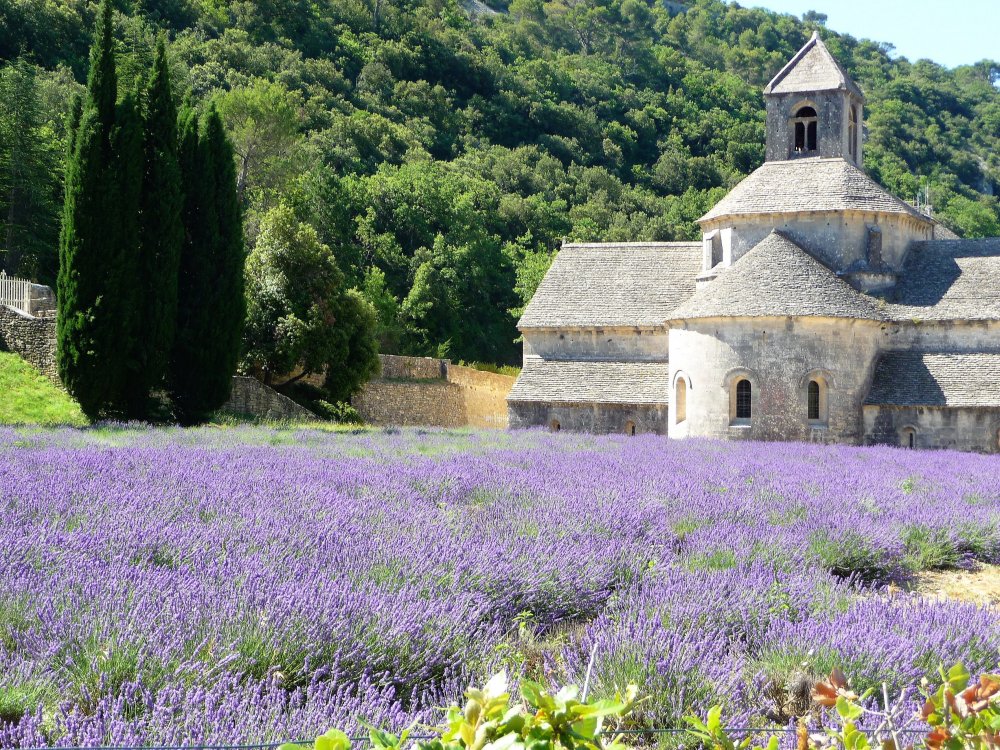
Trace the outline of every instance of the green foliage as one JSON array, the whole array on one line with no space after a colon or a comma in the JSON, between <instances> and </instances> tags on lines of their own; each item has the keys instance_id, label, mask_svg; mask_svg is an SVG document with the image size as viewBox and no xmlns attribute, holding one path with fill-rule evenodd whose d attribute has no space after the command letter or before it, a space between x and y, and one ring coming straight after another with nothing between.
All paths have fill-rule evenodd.
<instances>
[{"instance_id":1,"label":"green foliage","mask_svg":"<svg viewBox=\"0 0 1000 750\"><path fill-rule=\"evenodd\" d=\"M170 390L176 414L183 423L202 421L229 399L231 379L237 368L246 314L244 291L244 252L241 211L237 194L233 151L214 105L210 107L202 119L189 107L184 107L179 119L178 159L184 193L183 220L185 235L181 251L177 292L177 324L170 373Z\"/></svg>"},{"instance_id":2,"label":"green foliage","mask_svg":"<svg viewBox=\"0 0 1000 750\"><path fill-rule=\"evenodd\" d=\"M509 365L496 365L488 363L458 361L458 365L485 372L502 375L510 377L516 377L520 374L521 368Z\"/></svg>"},{"instance_id":3,"label":"green foliage","mask_svg":"<svg viewBox=\"0 0 1000 750\"><path fill-rule=\"evenodd\" d=\"M313 226L299 221L292 208L282 205L265 214L257 244L245 265L249 306L245 333L243 366L268 381L276 375L297 372L295 380L317 372L325 374L324 387L331 401L345 401L378 371L377 340L377 312L360 292L344 289L344 278L329 247L323 244Z\"/></svg>"},{"instance_id":4,"label":"green foliage","mask_svg":"<svg viewBox=\"0 0 1000 750\"><path fill-rule=\"evenodd\" d=\"M360 292L352 289L347 291L339 300L338 320L335 328L339 341L333 356L327 362L324 386L330 396L338 402L347 402L369 380L380 373L380 363L376 336L377 324L377 314L374 308Z\"/></svg>"},{"instance_id":5,"label":"green foliage","mask_svg":"<svg viewBox=\"0 0 1000 750\"><path fill-rule=\"evenodd\" d=\"M835 538L825 531L821 530L813 533L810 539L809 550L824 568L839 576L855 576L866 581L876 581L886 578L892 571L890 562L883 551L876 549L859 534L851 531Z\"/></svg>"},{"instance_id":6,"label":"green foliage","mask_svg":"<svg viewBox=\"0 0 1000 750\"><path fill-rule=\"evenodd\" d=\"M336 323L340 297L343 291L343 277L329 247L321 243L314 228L299 221L290 207L280 205L264 216L257 244L246 263L246 278L249 305L244 347L244 366L249 370L263 373L266 381L272 376L291 372L300 366L305 373L321 372L337 345Z\"/></svg>"},{"instance_id":7,"label":"green foliage","mask_svg":"<svg viewBox=\"0 0 1000 750\"><path fill-rule=\"evenodd\" d=\"M58 303L57 356L60 378L88 417L123 415L126 411L125 394L132 349L137 228L141 141L134 100L128 96L118 105L110 3L106 0L101 5L92 57L87 99L73 137L73 152L68 160L57 294Z\"/></svg>"},{"instance_id":8,"label":"green foliage","mask_svg":"<svg viewBox=\"0 0 1000 750\"><path fill-rule=\"evenodd\" d=\"M561 240L696 240L696 219L764 158L764 113L760 90L816 29L867 94L865 164L877 181L909 201L926 188L938 219L965 237L1000 234L1000 94L995 85L1000 64L989 61L949 70L930 62L890 57L890 46L834 33L819 12L796 18L721 0L699 0L678 14L651 0L494 0L490 5L509 12L470 18L454 2L355 0L330 4L294 0L236 4L161 0L139 4L120 3L114 21L130 38L119 54L119 77L129 83L152 62L157 31L169 30L173 82L194 101L215 100L236 149L236 178L251 248L267 212L286 201L332 251L349 288L359 288L378 313L377 336L383 351L410 354L449 352L453 358L513 364L518 358L516 319L536 288ZM66 106L46 88L59 77L84 74L92 10L88 3L8 3L0 29L0 59L9 60L23 51L45 68L39 101L57 139L64 137L53 108ZM19 224L43 247L46 209L31 198L33 219Z\"/></svg>"},{"instance_id":9,"label":"green foliage","mask_svg":"<svg viewBox=\"0 0 1000 750\"><path fill-rule=\"evenodd\" d=\"M42 105L40 70L19 57L13 64L0 69L0 265L8 274L51 281L57 265L56 250L58 243L58 200L60 196L62 150L52 122L46 120Z\"/></svg>"},{"instance_id":10,"label":"green foliage","mask_svg":"<svg viewBox=\"0 0 1000 750\"><path fill-rule=\"evenodd\" d=\"M413 741L414 750L626 750L621 738L612 735L610 741L605 741L605 720L625 717L636 703L637 689L633 684L615 698L588 703L579 697L579 689L572 684L551 695L540 685L525 678L520 681L521 700L512 704L505 672L491 678L482 689L471 688L465 692L465 706L452 705L448 710L445 725L435 729L433 738ZM399 750L406 747L414 727L407 728L398 736L370 726L369 739L374 750ZM351 740L340 730L332 730L316 739L313 750L351 750ZM285 744L278 750L302 750L299 745Z\"/></svg>"},{"instance_id":11,"label":"green foliage","mask_svg":"<svg viewBox=\"0 0 1000 750\"><path fill-rule=\"evenodd\" d=\"M177 282L181 248L184 239L183 214L183 196L177 150L177 113L173 98L163 39L157 46L155 63L145 89L144 128L144 170L142 178L138 285L141 292L137 299L141 335L136 337L136 372L130 382L132 392L130 402L132 416L142 417L149 413L148 401L152 391L164 384L173 343L177 316Z\"/></svg>"},{"instance_id":12,"label":"green foliage","mask_svg":"<svg viewBox=\"0 0 1000 750\"><path fill-rule=\"evenodd\" d=\"M0 393L5 394L0 401L0 424L84 425L87 421L76 402L18 356L0 351ZM0 644L4 640L0 633Z\"/></svg>"},{"instance_id":13,"label":"green foliage","mask_svg":"<svg viewBox=\"0 0 1000 750\"><path fill-rule=\"evenodd\" d=\"M954 567L959 563L961 556L957 541L952 539L946 530L929 528L921 525L913 525L904 530L902 537L905 548L904 563L908 569L915 572L920 571Z\"/></svg>"},{"instance_id":14,"label":"green foliage","mask_svg":"<svg viewBox=\"0 0 1000 750\"><path fill-rule=\"evenodd\" d=\"M985 750L995 747L1000 736L1000 675L984 674L976 682L960 662L946 670L939 666L940 685L933 689L925 679L920 690L926 701L918 717L928 725L928 733L905 747L932 750ZM877 689L872 688L860 695L854 692L841 669L834 668L827 679L815 683L810 694L814 710L833 709L824 716L832 721L828 724L820 723L821 731L810 734L804 719L800 719L797 730L797 747L801 750L866 750L877 747L887 750L901 750L903 734L897 730L901 718L888 703L887 693L883 685L881 710L874 708L868 700ZM744 750L750 746L750 737L736 742L722 725L722 708L716 706L710 709L704 722L696 716L686 717L691 738L714 750ZM767 745L768 750L777 750L780 738L771 735Z\"/></svg>"}]
</instances>

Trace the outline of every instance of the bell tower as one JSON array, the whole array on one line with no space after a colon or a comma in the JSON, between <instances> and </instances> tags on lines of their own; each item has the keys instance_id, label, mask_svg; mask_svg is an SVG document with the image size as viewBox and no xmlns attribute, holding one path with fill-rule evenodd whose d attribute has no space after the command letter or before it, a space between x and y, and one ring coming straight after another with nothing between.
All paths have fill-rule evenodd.
<instances>
[{"instance_id":1,"label":"bell tower","mask_svg":"<svg viewBox=\"0 0 1000 750\"><path fill-rule=\"evenodd\" d=\"M862 165L862 130L864 97L859 87L848 77L815 31L811 38L764 89L767 113L767 161L778 161L814 157L843 158L861 169Z\"/></svg>"}]
</instances>

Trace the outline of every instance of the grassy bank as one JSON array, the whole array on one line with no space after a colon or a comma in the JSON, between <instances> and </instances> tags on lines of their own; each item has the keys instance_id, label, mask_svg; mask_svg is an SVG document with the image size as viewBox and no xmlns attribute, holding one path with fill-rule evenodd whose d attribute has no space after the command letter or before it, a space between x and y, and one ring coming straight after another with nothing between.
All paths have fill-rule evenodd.
<instances>
[{"instance_id":1,"label":"grassy bank","mask_svg":"<svg viewBox=\"0 0 1000 750\"><path fill-rule=\"evenodd\" d=\"M0 352L0 424L83 425L88 423L79 406L71 397L48 380L36 369L15 354Z\"/></svg>"}]
</instances>

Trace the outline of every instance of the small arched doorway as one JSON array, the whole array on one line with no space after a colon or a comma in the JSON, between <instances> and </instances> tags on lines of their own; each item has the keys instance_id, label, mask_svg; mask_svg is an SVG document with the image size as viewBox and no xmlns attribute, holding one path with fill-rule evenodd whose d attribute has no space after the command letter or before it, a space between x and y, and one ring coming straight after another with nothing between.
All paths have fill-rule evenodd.
<instances>
[{"instance_id":1,"label":"small arched doorway","mask_svg":"<svg viewBox=\"0 0 1000 750\"><path fill-rule=\"evenodd\" d=\"M550 432L559 432L561 429L561 422L557 419L552 419L549 424Z\"/></svg>"},{"instance_id":2,"label":"small arched doorway","mask_svg":"<svg viewBox=\"0 0 1000 750\"><path fill-rule=\"evenodd\" d=\"M637 431L636 429L636 425L634 421L629 420L625 424L625 434L629 436L635 436Z\"/></svg>"},{"instance_id":3,"label":"small arched doorway","mask_svg":"<svg viewBox=\"0 0 1000 750\"><path fill-rule=\"evenodd\" d=\"M900 432L900 445L905 448L912 449L916 447L916 436L917 432L915 428L909 426L903 428Z\"/></svg>"}]
</instances>

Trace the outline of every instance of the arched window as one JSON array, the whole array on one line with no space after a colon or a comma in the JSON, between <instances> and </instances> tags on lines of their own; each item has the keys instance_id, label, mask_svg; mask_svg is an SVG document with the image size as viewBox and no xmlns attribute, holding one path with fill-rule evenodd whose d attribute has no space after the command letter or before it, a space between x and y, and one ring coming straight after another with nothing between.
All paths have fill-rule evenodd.
<instances>
[{"instance_id":1,"label":"arched window","mask_svg":"<svg viewBox=\"0 0 1000 750\"><path fill-rule=\"evenodd\" d=\"M857 106L851 105L850 108L848 134L848 139L849 153L852 159L857 161L858 118Z\"/></svg>"},{"instance_id":2,"label":"arched window","mask_svg":"<svg viewBox=\"0 0 1000 750\"><path fill-rule=\"evenodd\" d=\"M793 120L794 134L794 151L800 153L816 151L818 142L818 118L816 110L810 106L805 106L798 109Z\"/></svg>"},{"instance_id":3,"label":"arched window","mask_svg":"<svg viewBox=\"0 0 1000 750\"><path fill-rule=\"evenodd\" d=\"M741 379L736 386L736 419L751 419L752 415L752 387L750 381L746 379Z\"/></svg>"},{"instance_id":4,"label":"arched window","mask_svg":"<svg viewBox=\"0 0 1000 750\"><path fill-rule=\"evenodd\" d=\"M821 420L821 393L820 384L815 380L810 380L808 385L807 400L807 418L810 420Z\"/></svg>"},{"instance_id":5,"label":"arched window","mask_svg":"<svg viewBox=\"0 0 1000 750\"><path fill-rule=\"evenodd\" d=\"M625 425L625 434L631 436L636 436L636 424L632 421L627 421Z\"/></svg>"},{"instance_id":6,"label":"arched window","mask_svg":"<svg viewBox=\"0 0 1000 750\"><path fill-rule=\"evenodd\" d=\"M906 427L901 430L900 435L900 443L902 447L909 448L911 449L916 447L916 429L912 427Z\"/></svg>"},{"instance_id":7,"label":"arched window","mask_svg":"<svg viewBox=\"0 0 1000 750\"><path fill-rule=\"evenodd\" d=\"M555 432L559 432L561 428L560 422L556 419L552 419L550 422L550 431Z\"/></svg>"},{"instance_id":8,"label":"arched window","mask_svg":"<svg viewBox=\"0 0 1000 750\"><path fill-rule=\"evenodd\" d=\"M675 390L675 422L678 424L686 420L686 401L687 383L684 377L678 376L676 381Z\"/></svg>"}]
</instances>

